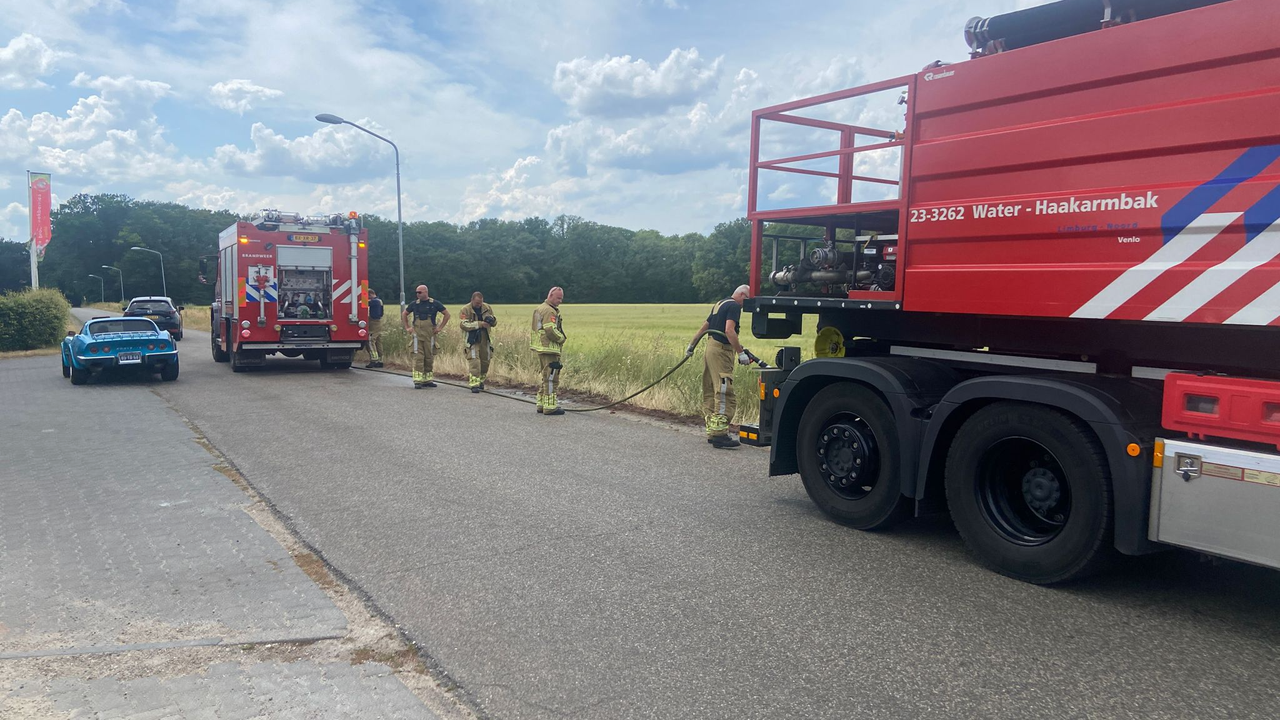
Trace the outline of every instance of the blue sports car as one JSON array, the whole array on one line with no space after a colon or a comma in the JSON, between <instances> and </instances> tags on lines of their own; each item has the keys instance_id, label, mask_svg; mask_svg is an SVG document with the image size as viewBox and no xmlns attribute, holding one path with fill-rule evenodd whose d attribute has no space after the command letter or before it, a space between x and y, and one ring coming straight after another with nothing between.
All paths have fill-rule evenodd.
<instances>
[{"instance_id":1,"label":"blue sports car","mask_svg":"<svg viewBox=\"0 0 1280 720\"><path fill-rule=\"evenodd\" d=\"M91 376L113 368L139 367L153 373L158 371L164 381L176 380L179 373L179 362L177 346L169 332L161 330L151 319L131 317L103 317L89 320L78 333L69 331L62 342L61 351L63 375L77 385L85 384Z\"/></svg>"}]
</instances>

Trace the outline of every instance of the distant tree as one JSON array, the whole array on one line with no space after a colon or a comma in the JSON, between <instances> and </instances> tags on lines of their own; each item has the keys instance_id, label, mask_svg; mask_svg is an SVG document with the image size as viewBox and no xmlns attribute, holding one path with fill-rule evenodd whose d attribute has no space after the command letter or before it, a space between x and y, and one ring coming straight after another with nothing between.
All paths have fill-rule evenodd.
<instances>
[{"instance_id":1,"label":"distant tree","mask_svg":"<svg viewBox=\"0 0 1280 720\"><path fill-rule=\"evenodd\" d=\"M29 256L26 243L5 240L0 237L0 293L19 290L30 285Z\"/></svg>"},{"instance_id":2,"label":"distant tree","mask_svg":"<svg viewBox=\"0 0 1280 720\"><path fill-rule=\"evenodd\" d=\"M614 302L655 302L684 303L716 300L747 280L751 226L744 219L721 224L710 234L665 235L653 230L638 231L597 223L569 214L550 219L534 217L518 220L481 219L461 226L442 222L411 222L404 225L404 285L409 299L416 284L428 284L434 297L458 305L478 289L496 303L527 303L541 301L550 286L564 285L571 303ZM60 288L69 297L98 298L99 284L90 274L104 276L108 301L120 300L119 277L101 265L120 267L125 273L126 297L161 293L160 264L153 254L130 251L134 245L162 252L169 294L180 304L210 303L213 289L197 281L199 257L215 253L218 233L239 219L232 213L192 209L176 204L134 200L122 195L81 195L62 204L53 214L53 237L41 266L41 283ZM400 295L399 247L396 222L374 215L366 215L370 284L386 302L397 303ZM0 253L0 282L25 284L25 250L17 243L2 243Z\"/></svg>"},{"instance_id":3,"label":"distant tree","mask_svg":"<svg viewBox=\"0 0 1280 720\"><path fill-rule=\"evenodd\" d=\"M744 218L717 225L712 233L696 248L692 268L692 283L702 301L710 301L725 297L736 287L749 281L750 265L751 223Z\"/></svg>"}]
</instances>

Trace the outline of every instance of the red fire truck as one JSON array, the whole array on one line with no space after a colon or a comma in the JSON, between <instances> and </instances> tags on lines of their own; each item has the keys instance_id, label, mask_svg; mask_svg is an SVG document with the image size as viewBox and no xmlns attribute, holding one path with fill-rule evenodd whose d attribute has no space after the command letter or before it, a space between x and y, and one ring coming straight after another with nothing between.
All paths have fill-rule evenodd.
<instances>
[{"instance_id":1,"label":"red fire truck","mask_svg":"<svg viewBox=\"0 0 1280 720\"><path fill-rule=\"evenodd\" d=\"M760 374L761 424L740 430L744 442L771 446L770 475L799 474L814 504L834 520L865 530L884 528L903 517L948 511L973 555L994 570L1033 583L1055 583L1094 572L1112 553L1143 554L1171 545L1280 568L1280 147L1280 4L1267 0L1067 0L968 23L971 59L953 64L935 63L920 73L754 112L748 210L753 227L753 299L746 305L757 338L791 338L812 315L819 330L815 358L801 363L798 347L781 350L776 368ZM784 142L812 144L787 154Z\"/></svg>"},{"instance_id":2,"label":"red fire truck","mask_svg":"<svg viewBox=\"0 0 1280 720\"><path fill-rule=\"evenodd\" d=\"M211 308L212 354L216 362L229 362L236 373L265 363L266 356L278 353L288 357L318 360L323 368L349 369L356 351L365 346L368 332L367 234L356 213L310 217L266 209L248 221L237 223L220 232L214 298ZM206 262L202 261L201 276L207 275Z\"/></svg>"}]
</instances>

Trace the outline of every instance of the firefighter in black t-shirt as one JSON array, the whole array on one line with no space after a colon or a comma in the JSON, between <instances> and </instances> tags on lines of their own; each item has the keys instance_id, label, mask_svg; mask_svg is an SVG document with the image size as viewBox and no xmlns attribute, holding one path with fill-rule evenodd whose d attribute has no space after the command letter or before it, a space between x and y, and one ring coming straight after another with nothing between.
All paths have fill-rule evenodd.
<instances>
[{"instance_id":1,"label":"firefighter in black t-shirt","mask_svg":"<svg viewBox=\"0 0 1280 720\"><path fill-rule=\"evenodd\" d=\"M743 365L751 363L739 340L738 332L743 302L750 297L750 288L744 284L735 290L732 296L717 303L687 349L686 354L691 357L695 347L705 334L711 334L704 351L703 402L707 441L715 447L725 449L738 447L739 441L727 432L737 406L733 388L734 357Z\"/></svg>"},{"instance_id":2,"label":"firefighter in black t-shirt","mask_svg":"<svg viewBox=\"0 0 1280 720\"><path fill-rule=\"evenodd\" d=\"M402 323L406 332L410 334L414 342L414 355L413 380L415 389L424 387L431 388L438 387L433 378L433 362L436 343L435 336L444 329L450 318L450 313L440 302L430 297L427 286L419 285L416 289L416 300L408 304L402 312ZM442 316L437 325L437 315Z\"/></svg>"}]
</instances>

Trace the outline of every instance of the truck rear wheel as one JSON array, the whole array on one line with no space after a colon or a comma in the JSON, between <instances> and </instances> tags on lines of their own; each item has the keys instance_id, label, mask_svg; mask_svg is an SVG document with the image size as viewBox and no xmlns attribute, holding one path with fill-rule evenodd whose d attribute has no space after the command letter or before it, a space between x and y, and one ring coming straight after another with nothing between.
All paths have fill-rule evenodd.
<instances>
[{"instance_id":1,"label":"truck rear wheel","mask_svg":"<svg viewBox=\"0 0 1280 720\"><path fill-rule=\"evenodd\" d=\"M1086 424L1057 410L1028 403L998 402L978 411L962 425L952 442L946 465L946 494L953 521L970 550L988 567L1009 577L1037 584L1053 584L1083 577L1097 570L1111 554L1113 530L1110 476L1104 450Z\"/></svg>"},{"instance_id":2,"label":"truck rear wheel","mask_svg":"<svg viewBox=\"0 0 1280 720\"><path fill-rule=\"evenodd\" d=\"M882 400L867 388L849 383L839 383L824 390L806 407L798 428L797 457L801 478L811 499L823 512L836 521L863 530L871 530L889 527L903 517L909 506L901 492L898 432L892 413Z\"/></svg>"}]
</instances>

